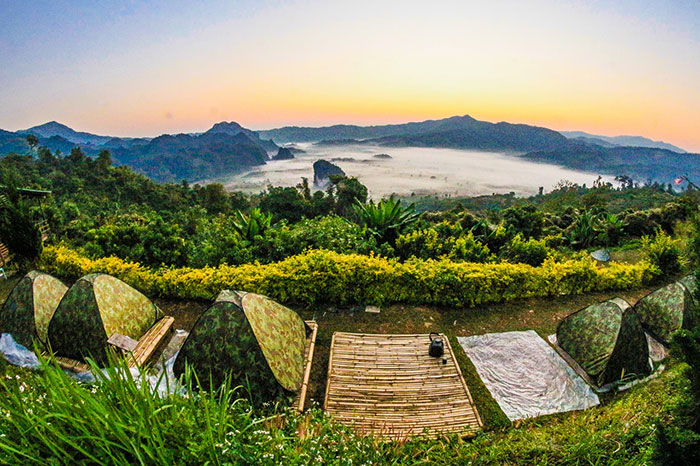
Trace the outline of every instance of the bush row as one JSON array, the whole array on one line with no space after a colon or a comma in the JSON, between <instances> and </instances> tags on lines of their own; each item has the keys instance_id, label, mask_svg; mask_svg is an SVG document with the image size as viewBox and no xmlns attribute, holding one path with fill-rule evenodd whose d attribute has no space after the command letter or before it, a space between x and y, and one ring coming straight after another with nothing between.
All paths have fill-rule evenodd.
<instances>
[{"instance_id":1,"label":"bush row","mask_svg":"<svg viewBox=\"0 0 700 466\"><path fill-rule=\"evenodd\" d=\"M529 297L565 295L596 291L634 288L653 280L659 273L659 268L645 261L634 265L614 263L600 267L590 258L556 262L549 258L539 267L522 264L499 263L485 264L452 261L448 259L432 260L411 259L404 263L372 255L343 254L322 250L314 250L271 264L222 265L217 267L149 269L138 264L113 257L92 260L65 246L47 246L42 256L40 265L47 272L63 278L74 279L89 273L101 272L113 275L151 296L191 299L195 298L212 299L221 289L238 289L264 294L282 302L310 305L321 303L332 303L337 305L402 302L462 307Z\"/></svg>"}]
</instances>

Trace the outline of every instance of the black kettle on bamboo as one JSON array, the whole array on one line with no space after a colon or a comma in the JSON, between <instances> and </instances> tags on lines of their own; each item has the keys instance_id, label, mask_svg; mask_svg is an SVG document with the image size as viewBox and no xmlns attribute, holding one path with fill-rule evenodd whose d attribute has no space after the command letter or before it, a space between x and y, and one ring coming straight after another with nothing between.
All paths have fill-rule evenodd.
<instances>
[{"instance_id":1,"label":"black kettle on bamboo","mask_svg":"<svg viewBox=\"0 0 700 466\"><path fill-rule=\"evenodd\" d=\"M442 357L444 353L444 343L439 333L435 332L431 332L429 336L430 338L429 355L433 357L438 358Z\"/></svg>"}]
</instances>

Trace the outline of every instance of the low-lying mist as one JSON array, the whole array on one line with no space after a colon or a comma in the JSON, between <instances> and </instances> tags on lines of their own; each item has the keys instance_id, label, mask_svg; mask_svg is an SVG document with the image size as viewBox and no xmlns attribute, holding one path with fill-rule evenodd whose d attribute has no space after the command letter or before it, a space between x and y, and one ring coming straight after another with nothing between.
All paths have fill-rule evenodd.
<instances>
[{"instance_id":1,"label":"low-lying mist","mask_svg":"<svg viewBox=\"0 0 700 466\"><path fill-rule=\"evenodd\" d=\"M313 162L319 159L325 159L341 167L347 175L356 177L369 188L371 198L378 199L395 193L399 195L431 195L466 196L514 192L518 195L536 194L541 186L548 192L561 180L569 180L576 183L591 185L598 175L577 171L553 165L530 162L512 155L500 153L449 149L405 147L397 148L360 145L315 145L306 143L295 146L307 152L295 154L295 159L269 162L265 165L244 173L216 180L223 183L228 189L260 193L267 185L282 186L293 186L299 183L302 177L308 177L310 184L313 179ZM377 154L388 154L390 158L374 156Z\"/></svg>"}]
</instances>

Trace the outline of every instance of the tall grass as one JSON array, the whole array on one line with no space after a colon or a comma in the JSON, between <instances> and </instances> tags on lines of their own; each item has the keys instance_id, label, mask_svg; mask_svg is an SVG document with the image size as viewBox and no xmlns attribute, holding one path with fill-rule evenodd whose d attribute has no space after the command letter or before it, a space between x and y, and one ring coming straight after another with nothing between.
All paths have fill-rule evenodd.
<instances>
[{"instance_id":1,"label":"tall grass","mask_svg":"<svg viewBox=\"0 0 700 466\"><path fill-rule=\"evenodd\" d=\"M344 439L352 435L347 428L331 425L320 410L314 409L302 416L289 408L269 406L253 410L242 387L232 387L228 380L216 391L206 393L188 367L181 382L184 389L175 394L163 394L149 384L145 374L133 375L124 362L113 361L103 372L93 365L95 383L81 383L44 361L40 373L11 372L0 378L0 464L113 464L119 465L236 464L308 464L329 461L347 450L352 458L363 457L375 462L381 459L368 440L357 442L349 450ZM354 464L350 458L337 464ZM325 439L331 443L320 447Z\"/></svg>"},{"instance_id":2,"label":"tall grass","mask_svg":"<svg viewBox=\"0 0 700 466\"><path fill-rule=\"evenodd\" d=\"M0 449L4 457L1 461L19 464L27 463L152 464L195 464L203 463L222 464L222 454L239 464L253 462L258 454L253 447L258 441L255 426L269 420L264 417L256 417L240 390L232 388L228 381L217 391L208 393L201 390L193 390L199 383L187 370L183 382L187 394L161 394L149 384L144 374L133 376L123 361L111 365L103 372L93 365L96 383L80 384L59 369L45 365L41 373L26 379L17 375L0 378L0 390L2 394L0 428Z\"/></svg>"},{"instance_id":3,"label":"tall grass","mask_svg":"<svg viewBox=\"0 0 700 466\"><path fill-rule=\"evenodd\" d=\"M0 464L115 464L174 465L207 464L213 465L266 464L304 465L309 464L612 464L643 464L648 461L657 420L673 402L679 372L673 368L647 384L634 387L629 394L603 407L528 421L505 430L484 433L469 442L454 436L435 440L417 439L388 443L369 437L358 437L347 428L336 424L316 408L302 415L278 406L270 406L254 412L239 389L227 383L218 391L209 393L197 391L197 380L187 371L184 382L188 395L160 395L143 376L132 376L123 364L112 365L104 374L97 372L97 384L78 383L57 368L47 366L37 373L9 370L0 379Z\"/></svg>"}]
</instances>

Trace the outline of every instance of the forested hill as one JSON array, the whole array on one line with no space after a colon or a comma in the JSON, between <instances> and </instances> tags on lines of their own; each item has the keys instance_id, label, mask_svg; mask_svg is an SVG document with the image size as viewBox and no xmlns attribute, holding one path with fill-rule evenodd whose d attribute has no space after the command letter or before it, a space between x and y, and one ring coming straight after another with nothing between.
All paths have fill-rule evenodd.
<instances>
[{"instance_id":1,"label":"forested hill","mask_svg":"<svg viewBox=\"0 0 700 466\"><path fill-rule=\"evenodd\" d=\"M182 180L199 180L218 176L222 174L233 173L252 166L265 164L268 159L267 152L243 133L239 133L234 136L222 133L205 133L198 136L180 134L175 136L167 135L157 137L145 145L116 148L112 151L114 158L118 163L127 165L159 182L170 182Z\"/></svg>"},{"instance_id":2,"label":"forested hill","mask_svg":"<svg viewBox=\"0 0 700 466\"><path fill-rule=\"evenodd\" d=\"M650 180L665 183L671 183L677 177L686 175L695 180L700 178L700 154L688 153L679 153L664 149L660 149L640 147L603 147L591 144L573 143L566 147L551 151L542 151L532 152L522 155L525 159L555 164L575 169L613 175L626 175L638 180L645 181Z\"/></svg>"}]
</instances>

